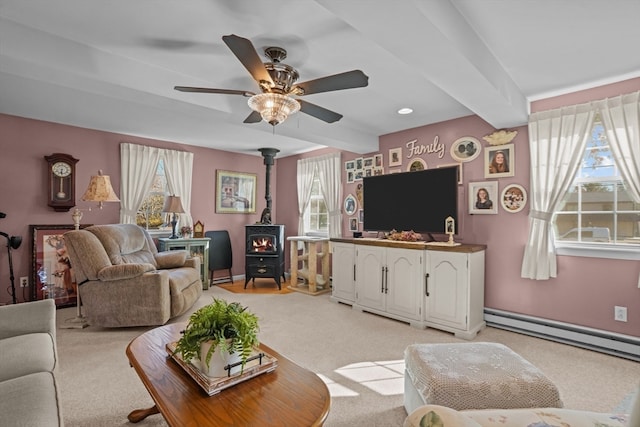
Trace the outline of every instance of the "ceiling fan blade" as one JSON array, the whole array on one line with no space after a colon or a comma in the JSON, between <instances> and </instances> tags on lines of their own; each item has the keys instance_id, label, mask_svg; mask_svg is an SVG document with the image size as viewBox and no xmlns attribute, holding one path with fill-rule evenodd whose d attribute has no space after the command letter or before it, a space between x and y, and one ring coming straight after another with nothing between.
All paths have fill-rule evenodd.
<instances>
[{"instance_id":1,"label":"ceiling fan blade","mask_svg":"<svg viewBox=\"0 0 640 427\"><path fill-rule=\"evenodd\" d=\"M256 94L255 93L248 91L237 90L223 89L207 88L195 87L179 86L175 86L174 89L179 91L186 92L209 93L218 94L241 95L246 97L250 97Z\"/></svg>"},{"instance_id":2,"label":"ceiling fan blade","mask_svg":"<svg viewBox=\"0 0 640 427\"><path fill-rule=\"evenodd\" d=\"M263 120L261 116L260 113L256 112L257 111L252 111L252 113L242 122L245 123L257 123Z\"/></svg>"},{"instance_id":3,"label":"ceiling fan blade","mask_svg":"<svg viewBox=\"0 0 640 427\"><path fill-rule=\"evenodd\" d=\"M304 82L297 84L295 88L299 88L304 92L299 95L307 95L317 93L339 90L361 87L364 87L368 85L368 77L360 69L324 77Z\"/></svg>"},{"instance_id":4,"label":"ceiling fan blade","mask_svg":"<svg viewBox=\"0 0 640 427\"><path fill-rule=\"evenodd\" d=\"M297 100L301 106L300 111L307 114L317 118L328 123L332 123L340 120L344 116L342 115L327 109L311 103L299 99Z\"/></svg>"},{"instance_id":5,"label":"ceiling fan blade","mask_svg":"<svg viewBox=\"0 0 640 427\"><path fill-rule=\"evenodd\" d=\"M224 36L222 38L229 48L240 61L258 83L258 85L262 81L268 82L270 86L274 85L272 78L266 69L257 52L250 40L232 34Z\"/></svg>"}]
</instances>

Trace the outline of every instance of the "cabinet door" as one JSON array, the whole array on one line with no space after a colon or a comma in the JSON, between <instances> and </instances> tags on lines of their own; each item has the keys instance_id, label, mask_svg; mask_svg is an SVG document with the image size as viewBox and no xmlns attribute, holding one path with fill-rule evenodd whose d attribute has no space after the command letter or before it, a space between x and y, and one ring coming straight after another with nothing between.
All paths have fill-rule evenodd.
<instances>
[{"instance_id":1,"label":"cabinet door","mask_svg":"<svg viewBox=\"0 0 640 427\"><path fill-rule=\"evenodd\" d=\"M384 310L385 306L384 282L383 269L385 265L384 252L384 248L363 245L356 248L356 303L362 306L380 310Z\"/></svg>"},{"instance_id":2,"label":"cabinet door","mask_svg":"<svg viewBox=\"0 0 640 427\"><path fill-rule=\"evenodd\" d=\"M386 312L417 320L421 320L422 315L421 311L422 291L424 288L424 251L419 250L387 248L386 255L386 266L387 270L385 273Z\"/></svg>"},{"instance_id":3,"label":"cabinet door","mask_svg":"<svg viewBox=\"0 0 640 427\"><path fill-rule=\"evenodd\" d=\"M468 296L468 254L442 251L428 251L429 263L427 289L429 295L426 298L427 305L426 316L427 321L464 330L467 330Z\"/></svg>"},{"instance_id":4,"label":"cabinet door","mask_svg":"<svg viewBox=\"0 0 640 427\"><path fill-rule=\"evenodd\" d=\"M343 243L331 243L332 249L332 295L336 298L351 302L355 302L355 284L354 280L355 270L355 248L353 244Z\"/></svg>"}]
</instances>

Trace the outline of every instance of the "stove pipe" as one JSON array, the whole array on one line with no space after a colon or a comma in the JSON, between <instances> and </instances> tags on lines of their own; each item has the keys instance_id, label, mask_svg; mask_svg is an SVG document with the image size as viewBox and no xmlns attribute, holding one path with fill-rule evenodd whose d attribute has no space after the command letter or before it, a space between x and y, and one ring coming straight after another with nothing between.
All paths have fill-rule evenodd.
<instances>
[{"instance_id":1,"label":"stove pipe","mask_svg":"<svg viewBox=\"0 0 640 427\"><path fill-rule=\"evenodd\" d=\"M271 224L272 199L270 192L270 182L271 166L273 166L275 162L274 157L280 150L273 148L261 148L259 149L264 159L264 164L266 165L265 186L265 191L266 207L263 211L261 217L261 224Z\"/></svg>"}]
</instances>

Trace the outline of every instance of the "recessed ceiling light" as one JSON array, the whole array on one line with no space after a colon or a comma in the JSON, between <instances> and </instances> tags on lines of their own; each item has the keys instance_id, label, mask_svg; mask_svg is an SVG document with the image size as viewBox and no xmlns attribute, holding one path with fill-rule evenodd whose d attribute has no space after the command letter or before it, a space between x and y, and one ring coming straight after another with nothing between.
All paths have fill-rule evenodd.
<instances>
[{"instance_id":1,"label":"recessed ceiling light","mask_svg":"<svg viewBox=\"0 0 640 427\"><path fill-rule=\"evenodd\" d=\"M410 114L414 111L410 108L405 107L398 110L397 113L403 115Z\"/></svg>"}]
</instances>

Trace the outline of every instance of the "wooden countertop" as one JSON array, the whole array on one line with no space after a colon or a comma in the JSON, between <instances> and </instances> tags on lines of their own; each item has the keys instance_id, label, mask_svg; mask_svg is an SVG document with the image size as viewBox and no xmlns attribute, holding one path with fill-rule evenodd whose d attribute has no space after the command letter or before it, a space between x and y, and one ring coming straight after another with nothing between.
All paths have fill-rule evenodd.
<instances>
[{"instance_id":1,"label":"wooden countertop","mask_svg":"<svg viewBox=\"0 0 640 427\"><path fill-rule=\"evenodd\" d=\"M388 247L396 248L422 250L430 250L454 252L468 253L486 250L486 245L476 244L462 244L454 246L442 245L434 245L424 241L411 242L403 241L398 241L386 239L372 238L331 238L330 241L335 242L349 243L361 245Z\"/></svg>"}]
</instances>

